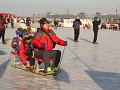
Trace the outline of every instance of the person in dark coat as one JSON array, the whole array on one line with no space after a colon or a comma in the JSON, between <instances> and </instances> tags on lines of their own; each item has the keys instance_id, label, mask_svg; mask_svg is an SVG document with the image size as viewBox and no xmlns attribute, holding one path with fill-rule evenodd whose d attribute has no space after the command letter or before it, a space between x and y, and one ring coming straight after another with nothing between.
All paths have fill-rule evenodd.
<instances>
[{"instance_id":1,"label":"person in dark coat","mask_svg":"<svg viewBox=\"0 0 120 90\"><path fill-rule=\"evenodd\" d=\"M31 26L31 22L30 18L27 18L26 21L26 26L29 27Z\"/></svg>"},{"instance_id":2,"label":"person in dark coat","mask_svg":"<svg viewBox=\"0 0 120 90\"><path fill-rule=\"evenodd\" d=\"M2 25L2 28L0 30L0 39L2 36L2 44L7 44L5 41L5 34L6 26L5 28L6 20L2 17L4 16L0 15L0 21Z\"/></svg>"},{"instance_id":3,"label":"person in dark coat","mask_svg":"<svg viewBox=\"0 0 120 90\"><path fill-rule=\"evenodd\" d=\"M58 24L56 19L54 19L54 29L57 29L57 24Z\"/></svg>"},{"instance_id":4,"label":"person in dark coat","mask_svg":"<svg viewBox=\"0 0 120 90\"><path fill-rule=\"evenodd\" d=\"M118 27L120 32L120 19L118 22Z\"/></svg>"},{"instance_id":5,"label":"person in dark coat","mask_svg":"<svg viewBox=\"0 0 120 90\"><path fill-rule=\"evenodd\" d=\"M99 27L99 26L101 22L101 20L96 17L95 16L93 23L92 21L93 25L93 29L94 35L93 44L99 44L97 42L97 38Z\"/></svg>"},{"instance_id":6,"label":"person in dark coat","mask_svg":"<svg viewBox=\"0 0 120 90\"><path fill-rule=\"evenodd\" d=\"M14 28L14 21L12 17L11 20L11 28Z\"/></svg>"},{"instance_id":7,"label":"person in dark coat","mask_svg":"<svg viewBox=\"0 0 120 90\"><path fill-rule=\"evenodd\" d=\"M77 17L73 22L74 34L74 42L78 42L78 39L80 31L80 25L82 25L82 24L79 17Z\"/></svg>"}]
</instances>

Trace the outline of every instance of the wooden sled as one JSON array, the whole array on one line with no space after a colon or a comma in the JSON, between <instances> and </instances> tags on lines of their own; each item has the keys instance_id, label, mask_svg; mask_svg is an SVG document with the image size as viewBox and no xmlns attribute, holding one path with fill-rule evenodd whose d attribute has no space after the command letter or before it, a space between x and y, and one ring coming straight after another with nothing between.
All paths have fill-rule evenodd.
<instances>
[{"instance_id":1,"label":"wooden sled","mask_svg":"<svg viewBox=\"0 0 120 90\"><path fill-rule=\"evenodd\" d=\"M44 68L41 67L41 65L39 65L39 62L43 63L43 59L38 58L34 57L35 61L34 69L30 71L31 70L28 70L28 67L26 66L20 66L20 61L19 57L21 56L19 54L15 52L11 52L11 59L12 61L11 66L17 68L17 69L21 69L26 71L29 71L36 74L44 76L48 75L42 71L44 71ZM56 72L55 71L53 74L54 76L58 74ZM50 59L50 62L54 61L52 60L54 59ZM19 59L19 60L18 62L16 59Z\"/></svg>"}]
</instances>

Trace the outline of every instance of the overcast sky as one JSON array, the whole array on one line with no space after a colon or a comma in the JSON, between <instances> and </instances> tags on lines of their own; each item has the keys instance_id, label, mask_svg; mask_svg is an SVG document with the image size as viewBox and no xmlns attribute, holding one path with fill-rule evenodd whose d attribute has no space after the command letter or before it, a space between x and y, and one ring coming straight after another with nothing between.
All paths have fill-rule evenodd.
<instances>
[{"instance_id":1,"label":"overcast sky","mask_svg":"<svg viewBox=\"0 0 120 90\"><path fill-rule=\"evenodd\" d=\"M118 14L120 14L120 0L0 0L0 12L11 13L13 13L19 15L32 15L37 13L44 14L47 12L50 12L60 14L67 13L67 8L70 14L72 13L75 14L77 13L84 12L88 14L94 14L97 12L95 11L100 12L106 14L115 14L115 9L118 8Z\"/></svg>"}]
</instances>

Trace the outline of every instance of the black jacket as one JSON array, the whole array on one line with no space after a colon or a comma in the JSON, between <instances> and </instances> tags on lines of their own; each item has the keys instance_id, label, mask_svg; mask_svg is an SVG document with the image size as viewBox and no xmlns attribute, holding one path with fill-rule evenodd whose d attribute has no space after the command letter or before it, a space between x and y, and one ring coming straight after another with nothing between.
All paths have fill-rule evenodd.
<instances>
[{"instance_id":1,"label":"black jacket","mask_svg":"<svg viewBox=\"0 0 120 90\"><path fill-rule=\"evenodd\" d=\"M73 28L76 29L80 29L80 25L82 25L82 22L78 19L77 21L77 19L73 21Z\"/></svg>"},{"instance_id":2,"label":"black jacket","mask_svg":"<svg viewBox=\"0 0 120 90\"><path fill-rule=\"evenodd\" d=\"M91 23L93 23L93 30L99 30L98 24L99 26L101 22L101 20L97 21L98 20L95 20Z\"/></svg>"},{"instance_id":3,"label":"black jacket","mask_svg":"<svg viewBox=\"0 0 120 90\"><path fill-rule=\"evenodd\" d=\"M5 24L6 24L6 20L2 17L0 17L0 20L2 20L3 28L4 31L6 29Z\"/></svg>"}]
</instances>

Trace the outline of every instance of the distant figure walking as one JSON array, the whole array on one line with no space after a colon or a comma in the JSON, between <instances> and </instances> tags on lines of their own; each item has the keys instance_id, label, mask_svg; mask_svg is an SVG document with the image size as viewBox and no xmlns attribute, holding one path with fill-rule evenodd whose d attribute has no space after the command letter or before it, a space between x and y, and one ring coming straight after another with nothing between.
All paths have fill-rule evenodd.
<instances>
[{"instance_id":1,"label":"distant figure walking","mask_svg":"<svg viewBox=\"0 0 120 90\"><path fill-rule=\"evenodd\" d=\"M120 32L120 19L118 22L118 27Z\"/></svg>"},{"instance_id":2,"label":"distant figure walking","mask_svg":"<svg viewBox=\"0 0 120 90\"><path fill-rule=\"evenodd\" d=\"M30 18L27 18L26 21L26 25L29 29L31 25L31 21Z\"/></svg>"},{"instance_id":3,"label":"distant figure walking","mask_svg":"<svg viewBox=\"0 0 120 90\"><path fill-rule=\"evenodd\" d=\"M54 29L58 29L57 28L58 23L56 19L54 19Z\"/></svg>"},{"instance_id":4,"label":"distant figure walking","mask_svg":"<svg viewBox=\"0 0 120 90\"><path fill-rule=\"evenodd\" d=\"M74 42L79 42L78 39L80 31L80 25L82 25L82 24L79 17L77 17L73 22L74 34Z\"/></svg>"},{"instance_id":5,"label":"distant figure walking","mask_svg":"<svg viewBox=\"0 0 120 90\"><path fill-rule=\"evenodd\" d=\"M93 23L92 21L93 25L93 29L94 35L93 44L98 44L97 41L97 37L99 28L98 25L100 25L101 21L101 20L96 17L95 16Z\"/></svg>"},{"instance_id":6,"label":"distant figure walking","mask_svg":"<svg viewBox=\"0 0 120 90\"><path fill-rule=\"evenodd\" d=\"M14 21L12 17L11 20L11 28L14 28Z\"/></svg>"}]
</instances>

